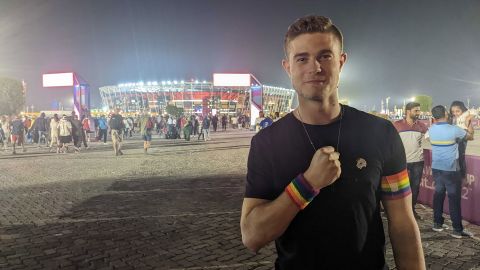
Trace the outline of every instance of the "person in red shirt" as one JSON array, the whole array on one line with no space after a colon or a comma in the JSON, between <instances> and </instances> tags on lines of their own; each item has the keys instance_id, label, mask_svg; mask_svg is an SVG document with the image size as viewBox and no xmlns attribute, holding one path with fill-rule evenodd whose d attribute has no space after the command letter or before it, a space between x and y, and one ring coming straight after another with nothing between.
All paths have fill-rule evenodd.
<instances>
[{"instance_id":1,"label":"person in red shirt","mask_svg":"<svg viewBox=\"0 0 480 270\"><path fill-rule=\"evenodd\" d=\"M422 144L424 136L427 131L427 127L418 120L420 113L420 104L415 102L411 102L405 105L405 119L397 121L394 124L402 140L405 150L407 161L407 169L410 181L410 184L412 192L412 207L415 218L420 219L422 218L415 212L415 205L417 201L424 165L423 149Z\"/></svg>"}]
</instances>

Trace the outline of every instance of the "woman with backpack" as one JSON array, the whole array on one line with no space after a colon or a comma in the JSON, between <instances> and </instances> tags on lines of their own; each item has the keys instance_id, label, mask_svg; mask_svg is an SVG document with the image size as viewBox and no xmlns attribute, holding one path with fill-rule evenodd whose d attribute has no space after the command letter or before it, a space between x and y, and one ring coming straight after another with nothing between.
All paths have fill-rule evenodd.
<instances>
[{"instance_id":1,"label":"woman with backpack","mask_svg":"<svg viewBox=\"0 0 480 270\"><path fill-rule=\"evenodd\" d=\"M140 122L140 132L144 142L144 153L147 154L148 152L148 148L150 148L152 137L152 131L154 127L154 125L152 119L146 114L145 114L141 117Z\"/></svg>"}]
</instances>

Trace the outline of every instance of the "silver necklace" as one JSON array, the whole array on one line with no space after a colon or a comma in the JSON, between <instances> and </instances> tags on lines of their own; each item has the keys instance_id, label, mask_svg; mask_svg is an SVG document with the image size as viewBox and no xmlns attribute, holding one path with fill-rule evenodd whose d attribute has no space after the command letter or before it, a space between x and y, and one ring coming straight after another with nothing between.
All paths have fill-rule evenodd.
<instances>
[{"instance_id":1,"label":"silver necklace","mask_svg":"<svg viewBox=\"0 0 480 270\"><path fill-rule=\"evenodd\" d=\"M344 108L341 104L340 116L340 120L338 132L337 143L335 151L339 152L340 139L341 135L342 122L344 113ZM307 130L301 115L300 113L300 109L298 109L297 112L301 121L305 133L315 153L317 150Z\"/></svg>"}]
</instances>

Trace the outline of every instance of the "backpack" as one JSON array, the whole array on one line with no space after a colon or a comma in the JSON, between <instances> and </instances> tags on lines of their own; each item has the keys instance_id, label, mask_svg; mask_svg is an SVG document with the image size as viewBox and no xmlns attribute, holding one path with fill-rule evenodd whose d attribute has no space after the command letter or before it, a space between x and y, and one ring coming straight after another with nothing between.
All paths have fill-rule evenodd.
<instances>
[{"instance_id":1,"label":"backpack","mask_svg":"<svg viewBox=\"0 0 480 270\"><path fill-rule=\"evenodd\" d=\"M149 118L146 123L146 124L145 128L148 129L152 129L153 127L153 123L151 119Z\"/></svg>"}]
</instances>

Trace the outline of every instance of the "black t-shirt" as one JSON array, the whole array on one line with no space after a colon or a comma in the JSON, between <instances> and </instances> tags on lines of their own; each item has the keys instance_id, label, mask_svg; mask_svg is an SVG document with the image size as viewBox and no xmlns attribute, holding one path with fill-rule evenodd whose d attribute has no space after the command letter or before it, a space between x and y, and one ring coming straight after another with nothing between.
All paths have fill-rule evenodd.
<instances>
[{"instance_id":1,"label":"black t-shirt","mask_svg":"<svg viewBox=\"0 0 480 270\"><path fill-rule=\"evenodd\" d=\"M275 241L278 255L275 265L277 269L385 269L385 239L379 204L381 198L384 194L381 188L382 179L387 176L397 175L406 169L406 158L401 140L393 125L388 121L343 105L343 120L338 120L326 125L304 125L317 149L326 146L336 147L341 123L341 133L339 147L342 172L340 177L333 185L323 188L307 207L296 215L283 235ZM245 197L275 200L295 176L306 171L314 154L314 150L309 141L301 122L291 113L253 136L248 161L248 171Z\"/></svg>"}]
</instances>

